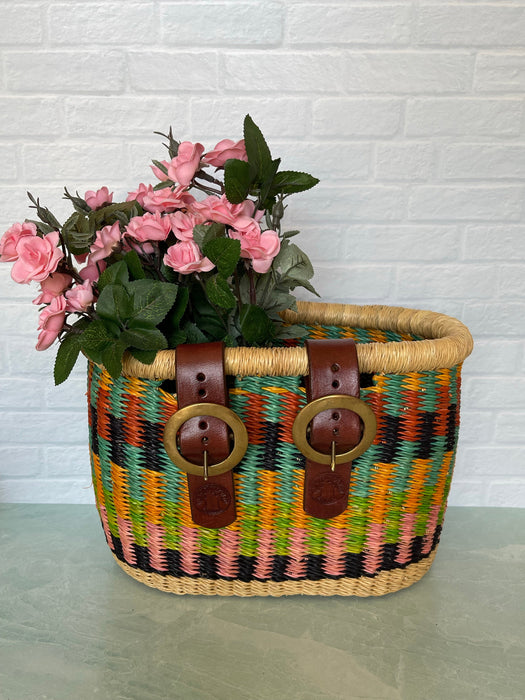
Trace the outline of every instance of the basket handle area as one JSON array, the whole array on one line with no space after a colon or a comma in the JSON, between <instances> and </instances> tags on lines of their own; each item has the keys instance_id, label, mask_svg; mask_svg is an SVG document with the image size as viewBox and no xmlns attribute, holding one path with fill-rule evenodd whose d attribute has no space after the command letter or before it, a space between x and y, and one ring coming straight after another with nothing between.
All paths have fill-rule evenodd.
<instances>
[{"instance_id":1,"label":"basket handle area","mask_svg":"<svg viewBox=\"0 0 525 700\"><path fill-rule=\"evenodd\" d=\"M312 302L298 302L298 312L287 311L282 314L285 321L293 324L302 323L312 326L319 325L333 325L342 327L374 329L420 336L423 340L405 340L397 342L358 343L357 350L360 371L364 373L400 373L429 371L454 367L464 361L472 351L473 345L472 337L467 327L457 319L434 312L387 306L358 306ZM285 376L308 375L309 367L306 347L275 347L265 348L235 347L226 349L223 356L226 375L248 376L252 375ZM176 379L176 350L158 351L155 361L150 365L142 364L129 355L125 356L123 371L125 375L153 379Z\"/></svg>"}]
</instances>

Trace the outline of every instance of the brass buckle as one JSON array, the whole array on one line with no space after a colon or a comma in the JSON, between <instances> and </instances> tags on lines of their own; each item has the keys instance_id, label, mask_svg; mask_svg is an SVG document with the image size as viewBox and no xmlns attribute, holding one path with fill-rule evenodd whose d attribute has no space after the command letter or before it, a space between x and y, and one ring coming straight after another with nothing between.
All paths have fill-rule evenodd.
<instances>
[{"instance_id":1,"label":"brass buckle","mask_svg":"<svg viewBox=\"0 0 525 700\"><path fill-rule=\"evenodd\" d=\"M207 477L222 474L232 469L241 461L248 447L248 436L246 428L239 416L230 409L222 405L213 403L195 403L176 411L166 423L163 439L165 450L172 461L178 468L187 473ZM188 461L180 453L177 446L177 435L182 425L191 418L207 416L215 417L225 422L233 432L234 446L227 458L216 464L211 465L207 463L207 452L204 458L205 465L198 465Z\"/></svg>"},{"instance_id":2,"label":"brass buckle","mask_svg":"<svg viewBox=\"0 0 525 700\"><path fill-rule=\"evenodd\" d=\"M344 464L352 461L365 452L370 446L375 438L377 427L376 417L371 408L360 399L347 395L328 395L315 400L309 403L300 411L295 420L292 430L292 434L295 445L307 459L320 464L332 465L332 469L338 464ZM348 451L340 454L335 454L335 444L332 443L331 454L324 454L314 449L307 440L307 430L308 426L315 416L325 410L346 409L355 413L361 418L364 428L361 440L355 447Z\"/></svg>"}]
</instances>

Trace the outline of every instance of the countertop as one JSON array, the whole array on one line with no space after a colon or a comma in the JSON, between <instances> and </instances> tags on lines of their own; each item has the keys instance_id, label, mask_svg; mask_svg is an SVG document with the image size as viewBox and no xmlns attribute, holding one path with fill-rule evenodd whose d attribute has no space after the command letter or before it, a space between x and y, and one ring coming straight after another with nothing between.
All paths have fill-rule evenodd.
<instances>
[{"instance_id":1,"label":"countertop","mask_svg":"<svg viewBox=\"0 0 525 700\"><path fill-rule=\"evenodd\" d=\"M0 700L9 700L265 700L523 700L525 696L525 509L449 508L436 558L427 576L409 588L381 598L305 597L271 598L229 598L170 595L144 586L122 572L111 557L94 505L0 505Z\"/></svg>"}]
</instances>

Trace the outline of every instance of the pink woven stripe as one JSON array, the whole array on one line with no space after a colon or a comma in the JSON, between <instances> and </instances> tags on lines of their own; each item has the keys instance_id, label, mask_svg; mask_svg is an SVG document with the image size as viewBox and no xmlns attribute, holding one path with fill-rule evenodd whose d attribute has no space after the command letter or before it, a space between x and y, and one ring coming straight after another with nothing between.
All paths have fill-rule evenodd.
<instances>
[{"instance_id":1,"label":"pink woven stripe","mask_svg":"<svg viewBox=\"0 0 525 700\"><path fill-rule=\"evenodd\" d=\"M435 533L438 523L439 513L442 505L434 505L431 509L423 542L422 553L426 555L429 554L432 548Z\"/></svg>"},{"instance_id":2,"label":"pink woven stripe","mask_svg":"<svg viewBox=\"0 0 525 700\"><path fill-rule=\"evenodd\" d=\"M408 563L411 559L411 542L414 535L417 514L409 513L405 513L402 518L401 527L401 533L398 554L395 561L401 564Z\"/></svg>"},{"instance_id":3,"label":"pink woven stripe","mask_svg":"<svg viewBox=\"0 0 525 700\"><path fill-rule=\"evenodd\" d=\"M343 575L345 568L345 560L344 556L345 548L346 531L338 528L328 528L326 534L327 541L325 553L325 560L323 568L327 574L335 576Z\"/></svg>"},{"instance_id":4,"label":"pink woven stripe","mask_svg":"<svg viewBox=\"0 0 525 700\"><path fill-rule=\"evenodd\" d=\"M369 574L374 574L381 568L383 556L385 525L382 523L371 523L368 532L364 560L364 571Z\"/></svg>"},{"instance_id":5,"label":"pink woven stripe","mask_svg":"<svg viewBox=\"0 0 525 700\"><path fill-rule=\"evenodd\" d=\"M286 575L293 579L297 579L305 577L306 573L306 566L307 562L306 555L306 549L305 545L307 534L305 529L299 528L294 528L290 539L289 550L289 562L286 571Z\"/></svg>"},{"instance_id":6,"label":"pink woven stripe","mask_svg":"<svg viewBox=\"0 0 525 700\"><path fill-rule=\"evenodd\" d=\"M182 533L181 552L181 568L186 574L193 575L199 574L198 553L198 532L196 528L191 528L184 526L181 529Z\"/></svg>"},{"instance_id":7,"label":"pink woven stripe","mask_svg":"<svg viewBox=\"0 0 525 700\"><path fill-rule=\"evenodd\" d=\"M264 579L271 577L272 571L272 562L274 555L274 544L275 534L273 530L261 530L259 533L259 546L257 554L257 562L254 573L255 578Z\"/></svg>"},{"instance_id":8,"label":"pink woven stripe","mask_svg":"<svg viewBox=\"0 0 525 700\"><path fill-rule=\"evenodd\" d=\"M134 539L132 531L132 523L129 521L117 516L117 521L120 539L122 544L123 554L126 561L131 564L137 564L136 560L134 546Z\"/></svg>"},{"instance_id":9,"label":"pink woven stripe","mask_svg":"<svg viewBox=\"0 0 525 700\"><path fill-rule=\"evenodd\" d=\"M240 536L238 532L232 531L226 529L221 531L221 537L217 561L217 570L219 575L224 577L235 578L238 576L238 563Z\"/></svg>"},{"instance_id":10,"label":"pink woven stripe","mask_svg":"<svg viewBox=\"0 0 525 700\"><path fill-rule=\"evenodd\" d=\"M162 526L150 523L146 523L147 534L150 565L155 569L159 571L167 571L166 552L164 544L165 540L165 530Z\"/></svg>"},{"instance_id":11,"label":"pink woven stripe","mask_svg":"<svg viewBox=\"0 0 525 700\"><path fill-rule=\"evenodd\" d=\"M101 505L99 508L99 513L102 523L106 538L108 544L113 551L114 549L113 540L111 535L107 513L106 507Z\"/></svg>"}]
</instances>

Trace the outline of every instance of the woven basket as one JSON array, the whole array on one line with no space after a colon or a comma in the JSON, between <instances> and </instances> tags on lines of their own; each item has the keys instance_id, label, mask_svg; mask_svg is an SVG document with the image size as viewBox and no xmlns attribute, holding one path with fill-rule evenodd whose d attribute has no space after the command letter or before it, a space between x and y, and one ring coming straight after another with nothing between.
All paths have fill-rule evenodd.
<instances>
[{"instance_id":1,"label":"woven basket","mask_svg":"<svg viewBox=\"0 0 525 700\"><path fill-rule=\"evenodd\" d=\"M197 527L191 519L186 478L168 458L163 445L163 428L178 406L170 381L175 379L175 351L160 351L153 365L145 366L130 358L125 364L123 375L114 381L100 366L89 366L90 441L93 478L96 502L108 543L118 564L132 577L152 587L179 594L260 595L316 594L321 595L383 595L408 586L420 579L431 566L439 540L454 463L459 423L460 365L472 350L472 339L466 327L455 319L431 312L381 306L366 307L299 302L298 315L289 313L286 320L306 324L311 338L351 338L356 341L362 382L361 399L371 407L377 419L377 434L371 447L353 462L348 509L329 521L305 515L301 502L305 460L292 441L292 423L306 400L302 377L309 371L305 347L225 349L225 369L230 378L230 408L243 419L249 434L249 448L234 474L238 518L222 530Z\"/></svg>"}]
</instances>

